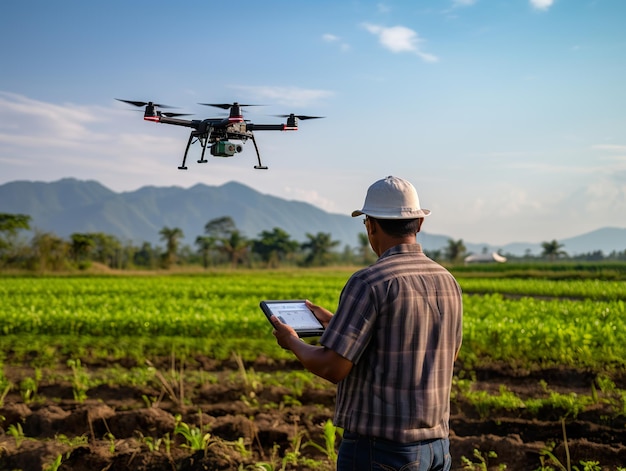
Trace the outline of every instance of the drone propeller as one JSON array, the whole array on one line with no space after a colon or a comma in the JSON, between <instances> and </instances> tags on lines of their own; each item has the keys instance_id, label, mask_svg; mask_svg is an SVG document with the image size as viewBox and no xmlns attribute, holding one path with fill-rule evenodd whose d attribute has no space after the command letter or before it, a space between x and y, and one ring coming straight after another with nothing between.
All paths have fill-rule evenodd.
<instances>
[{"instance_id":1,"label":"drone propeller","mask_svg":"<svg viewBox=\"0 0 626 471\"><path fill-rule=\"evenodd\" d=\"M258 106L262 106L264 105L246 104L233 103L231 104L220 104L202 103L198 103L201 105L206 106L210 106L220 108L225 110L229 110L231 108L235 106L244 107Z\"/></svg>"},{"instance_id":2,"label":"drone propeller","mask_svg":"<svg viewBox=\"0 0 626 471\"><path fill-rule=\"evenodd\" d=\"M161 113L161 115L172 118L175 117L185 116L189 116L192 114L182 113L164 112L165 113Z\"/></svg>"},{"instance_id":3,"label":"drone propeller","mask_svg":"<svg viewBox=\"0 0 626 471\"><path fill-rule=\"evenodd\" d=\"M193 114L185 113L165 112L160 112L159 111L160 115L172 118L177 117L187 116L191 116ZM144 110L132 110L130 111L136 112L140 112L144 113ZM156 108L156 105L152 105L155 106Z\"/></svg>"},{"instance_id":4,"label":"drone propeller","mask_svg":"<svg viewBox=\"0 0 626 471\"><path fill-rule=\"evenodd\" d=\"M300 119L298 120L318 119L324 118L325 117L316 116L298 115L292 114L288 114L290 115L274 115L272 116L286 118L294 117Z\"/></svg>"},{"instance_id":5,"label":"drone propeller","mask_svg":"<svg viewBox=\"0 0 626 471\"><path fill-rule=\"evenodd\" d=\"M174 107L166 105L151 102L135 101L120 99L116 99L116 100L130 104L139 107L148 106L152 106L162 108L174 108Z\"/></svg>"}]
</instances>

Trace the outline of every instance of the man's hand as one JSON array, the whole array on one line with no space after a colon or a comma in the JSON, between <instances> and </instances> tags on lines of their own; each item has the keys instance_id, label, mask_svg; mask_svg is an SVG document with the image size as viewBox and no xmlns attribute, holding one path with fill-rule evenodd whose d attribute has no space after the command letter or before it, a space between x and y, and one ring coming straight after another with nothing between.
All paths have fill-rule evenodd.
<instances>
[{"instance_id":1,"label":"man's hand","mask_svg":"<svg viewBox=\"0 0 626 471\"><path fill-rule=\"evenodd\" d=\"M322 307L314 304L307 299L305 302L306 306L313 312L316 317L322 324L324 328L327 328L329 322L333 315L333 313Z\"/></svg>"},{"instance_id":2,"label":"man's hand","mask_svg":"<svg viewBox=\"0 0 626 471\"><path fill-rule=\"evenodd\" d=\"M289 350L293 350L290 346L290 342L296 340L300 341L300 338L292 327L288 325L283 323L275 316L271 316L270 319L274 327L273 333L276 338L279 345L283 348Z\"/></svg>"}]
</instances>

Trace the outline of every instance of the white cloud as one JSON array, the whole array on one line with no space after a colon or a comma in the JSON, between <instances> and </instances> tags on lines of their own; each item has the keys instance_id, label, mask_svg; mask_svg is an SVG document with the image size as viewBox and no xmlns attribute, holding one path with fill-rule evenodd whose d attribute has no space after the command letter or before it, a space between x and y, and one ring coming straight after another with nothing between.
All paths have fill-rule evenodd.
<instances>
[{"instance_id":1,"label":"white cloud","mask_svg":"<svg viewBox=\"0 0 626 471\"><path fill-rule=\"evenodd\" d=\"M332 212L336 211L336 202L319 193L318 191L304 189L297 187L286 186L283 188L284 194L284 198L308 202L308 203L323 209L328 212Z\"/></svg>"},{"instance_id":2,"label":"white cloud","mask_svg":"<svg viewBox=\"0 0 626 471\"><path fill-rule=\"evenodd\" d=\"M453 7L462 7L471 6L475 4L476 2L476 0L453 0Z\"/></svg>"},{"instance_id":3,"label":"white cloud","mask_svg":"<svg viewBox=\"0 0 626 471\"><path fill-rule=\"evenodd\" d=\"M100 115L95 109L71 104L58 105L38 101L19 95L4 92L0 92L0 135L3 142L20 142L29 146L29 141L42 142L51 146L71 146L85 134L89 126L102 121Z\"/></svg>"},{"instance_id":4,"label":"white cloud","mask_svg":"<svg viewBox=\"0 0 626 471\"><path fill-rule=\"evenodd\" d=\"M152 135L148 129L154 124L143 121L141 113L129 113L125 110L95 106L82 106L71 103L54 104L11 93L0 92L0 160L8 164L3 170L1 179L48 178L59 178L71 175L93 178L120 172L131 179L135 175L144 175L168 164L175 166L182 148L180 141L185 139L187 133L183 132L179 140L176 130L170 131L165 128L157 129Z\"/></svg>"},{"instance_id":5,"label":"white cloud","mask_svg":"<svg viewBox=\"0 0 626 471\"><path fill-rule=\"evenodd\" d=\"M617 181L613 178L609 177L602 179L598 179L590 183L586 189L587 203L587 208L591 211L603 211L607 206L607 202L616 214L626 215L626 183Z\"/></svg>"},{"instance_id":6,"label":"white cloud","mask_svg":"<svg viewBox=\"0 0 626 471\"><path fill-rule=\"evenodd\" d=\"M407 52L415 54L423 60L427 62L434 62L439 61L437 57L431 54L422 51L420 45L423 41L416 32L409 28L403 26L383 27L383 26L366 23L362 25L367 31L377 36L382 46L394 53L402 53Z\"/></svg>"},{"instance_id":7,"label":"white cloud","mask_svg":"<svg viewBox=\"0 0 626 471\"><path fill-rule=\"evenodd\" d=\"M591 147L594 149L603 150L615 152L626 152L626 145L618 145L598 144L600 145L595 145Z\"/></svg>"},{"instance_id":8,"label":"white cloud","mask_svg":"<svg viewBox=\"0 0 626 471\"><path fill-rule=\"evenodd\" d=\"M350 45L342 41L340 37L330 33L325 33L327 34L322 35L322 39L326 42L339 44L340 50L343 51L348 51L351 49Z\"/></svg>"},{"instance_id":9,"label":"white cloud","mask_svg":"<svg viewBox=\"0 0 626 471\"><path fill-rule=\"evenodd\" d=\"M296 87L257 86L232 86L234 88L248 92L256 98L261 99L266 99L271 100L273 104L288 106L305 107L311 106L320 102L324 99L333 95L333 92L327 90L311 89L304 89Z\"/></svg>"},{"instance_id":10,"label":"white cloud","mask_svg":"<svg viewBox=\"0 0 626 471\"><path fill-rule=\"evenodd\" d=\"M530 0L530 3L532 7L538 10L547 10L554 4L554 0Z\"/></svg>"}]
</instances>

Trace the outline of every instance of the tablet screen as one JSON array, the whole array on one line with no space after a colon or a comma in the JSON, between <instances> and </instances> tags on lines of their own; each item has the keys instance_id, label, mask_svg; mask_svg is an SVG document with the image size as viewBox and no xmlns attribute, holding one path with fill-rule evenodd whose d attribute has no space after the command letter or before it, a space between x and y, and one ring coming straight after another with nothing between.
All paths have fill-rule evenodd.
<instances>
[{"instance_id":1,"label":"tablet screen","mask_svg":"<svg viewBox=\"0 0 626 471\"><path fill-rule=\"evenodd\" d=\"M321 335L324 329L319 321L312 312L305 304L303 300L285 300L281 301L265 301L261 302L261 308L269 319L273 314L282 322L291 326L300 336L309 335Z\"/></svg>"}]
</instances>

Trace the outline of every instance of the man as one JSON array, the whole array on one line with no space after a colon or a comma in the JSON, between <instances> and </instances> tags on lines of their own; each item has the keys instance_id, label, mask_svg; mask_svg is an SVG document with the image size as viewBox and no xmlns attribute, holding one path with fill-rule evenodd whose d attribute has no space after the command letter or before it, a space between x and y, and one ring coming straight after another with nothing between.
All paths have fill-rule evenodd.
<instances>
[{"instance_id":1,"label":"man","mask_svg":"<svg viewBox=\"0 0 626 471\"><path fill-rule=\"evenodd\" d=\"M379 258L374 264L353 274L344 287L335 314L307 301L309 307L326 328L318 346L302 342L291 328L274 317L275 335L280 346L292 351L304 366L313 373L338 384L334 424L344 429L337 462L337 471L396 470L450 470L449 439L450 393L454 362L461 346L462 330L462 303L460 286L448 271L424 255L415 238L429 210L421 209L416 189L406 180L391 176L376 182L369 187L363 208L352 213L353 217L363 215L370 245Z\"/></svg>"}]
</instances>

